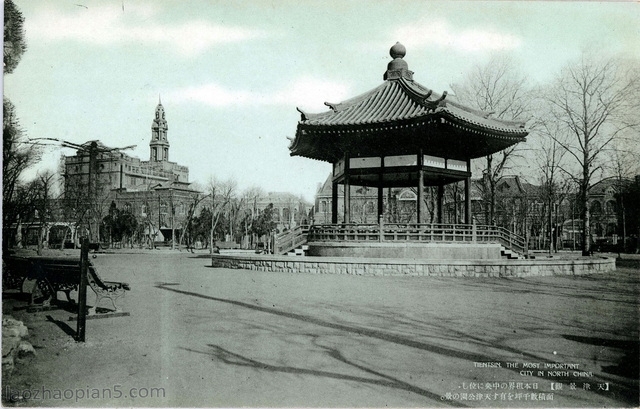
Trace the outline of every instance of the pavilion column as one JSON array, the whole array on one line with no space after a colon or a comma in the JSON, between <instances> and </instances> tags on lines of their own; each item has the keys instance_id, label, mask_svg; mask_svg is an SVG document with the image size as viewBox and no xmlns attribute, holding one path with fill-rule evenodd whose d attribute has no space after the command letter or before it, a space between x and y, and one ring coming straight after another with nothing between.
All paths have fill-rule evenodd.
<instances>
[{"instance_id":1,"label":"pavilion column","mask_svg":"<svg viewBox=\"0 0 640 409\"><path fill-rule=\"evenodd\" d=\"M417 195L417 201L416 205L417 215L417 223L423 223L424 211L423 213L424 195L424 171L420 168L419 173Z\"/></svg>"},{"instance_id":2,"label":"pavilion column","mask_svg":"<svg viewBox=\"0 0 640 409\"><path fill-rule=\"evenodd\" d=\"M383 216L383 208L384 204L383 199L383 193L384 189L382 185L379 185L377 189L377 214L378 218L377 220L379 221L381 216Z\"/></svg>"},{"instance_id":3,"label":"pavilion column","mask_svg":"<svg viewBox=\"0 0 640 409\"><path fill-rule=\"evenodd\" d=\"M344 223L346 224L350 223L350 186L349 175L345 175L344 186Z\"/></svg>"},{"instance_id":4,"label":"pavilion column","mask_svg":"<svg viewBox=\"0 0 640 409\"><path fill-rule=\"evenodd\" d=\"M437 197L437 219L438 223L443 223L443 203L444 189L444 185L440 185L438 186Z\"/></svg>"},{"instance_id":5,"label":"pavilion column","mask_svg":"<svg viewBox=\"0 0 640 409\"><path fill-rule=\"evenodd\" d=\"M332 219L331 223L333 224L337 224L338 222L338 190L339 186L337 182L333 182L332 185L332 200L331 207L332 205L331 212Z\"/></svg>"},{"instance_id":6,"label":"pavilion column","mask_svg":"<svg viewBox=\"0 0 640 409\"><path fill-rule=\"evenodd\" d=\"M470 183L470 177L466 177L464 180L465 200L465 224L471 224L472 217L471 216L471 206Z\"/></svg>"},{"instance_id":7,"label":"pavilion column","mask_svg":"<svg viewBox=\"0 0 640 409\"><path fill-rule=\"evenodd\" d=\"M378 216L377 220L379 223L384 213L384 202L383 198L384 190L383 182L384 174L384 157L381 157L381 164L379 173L378 177L377 198L377 216Z\"/></svg>"}]
</instances>

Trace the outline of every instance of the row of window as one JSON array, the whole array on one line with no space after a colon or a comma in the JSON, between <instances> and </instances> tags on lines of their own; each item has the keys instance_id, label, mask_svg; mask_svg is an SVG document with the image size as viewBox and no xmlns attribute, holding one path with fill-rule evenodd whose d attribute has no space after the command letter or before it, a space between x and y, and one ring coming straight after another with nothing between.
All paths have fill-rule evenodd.
<instances>
[{"instance_id":1,"label":"row of window","mask_svg":"<svg viewBox=\"0 0 640 409\"><path fill-rule=\"evenodd\" d=\"M152 150L152 157L154 161L158 161L158 155L160 152L157 147L153 147ZM164 160L168 160L168 148L163 148L163 152L164 154L162 158L160 159Z\"/></svg>"},{"instance_id":2,"label":"row of window","mask_svg":"<svg viewBox=\"0 0 640 409\"><path fill-rule=\"evenodd\" d=\"M374 202L372 201L368 201L364 203L364 212L367 214L375 214L376 212L376 206ZM319 213L327 213L331 211L330 206L329 206L331 202L330 202L323 200L320 203Z\"/></svg>"},{"instance_id":3,"label":"row of window","mask_svg":"<svg viewBox=\"0 0 640 409\"><path fill-rule=\"evenodd\" d=\"M186 205L183 203L179 203L174 206L176 215L186 215ZM169 210L169 205L165 202L160 203L160 215L164 215L168 214ZM149 209L146 204L141 205L141 210L140 214L142 217L146 217Z\"/></svg>"},{"instance_id":4,"label":"row of window","mask_svg":"<svg viewBox=\"0 0 640 409\"><path fill-rule=\"evenodd\" d=\"M615 201L611 200L606 202L605 203L605 213L612 214L617 213L617 204ZM593 214L602 213L602 205L599 201L595 200L591 203L590 208L590 212Z\"/></svg>"}]
</instances>

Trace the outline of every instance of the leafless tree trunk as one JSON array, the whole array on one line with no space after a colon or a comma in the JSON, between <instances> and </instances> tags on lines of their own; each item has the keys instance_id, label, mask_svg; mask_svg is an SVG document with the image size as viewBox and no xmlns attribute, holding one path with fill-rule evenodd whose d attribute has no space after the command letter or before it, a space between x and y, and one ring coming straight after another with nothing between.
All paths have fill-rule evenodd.
<instances>
[{"instance_id":1,"label":"leafless tree trunk","mask_svg":"<svg viewBox=\"0 0 640 409\"><path fill-rule=\"evenodd\" d=\"M640 161L637 160L640 158L640 143L638 145L637 134L633 132L625 132L612 143L613 148L610 154L608 162L610 170L616 181L618 227L622 237L622 243L619 247L619 251L626 251L627 232L626 205L623 192L633 180L634 176L640 172Z\"/></svg>"},{"instance_id":2,"label":"leafless tree trunk","mask_svg":"<svg viewBox=\"0 0 640 409\"><path fill-rule=\"evenodd\" d=\"M485 112L486 117L492 116L496 118L513 120L524 119L528 113L530 94L526 78L515 69L515 64L508 58L495 56L485 65L475 67L461 84L452 84L451 88L455 93L455 97L462 103ZM483 194L486 208L488 208L486 219L487 224L494 224L496 217L496 187L499 182L514 160L520 156L518 152L521 148L516 145L486 157L485 164L482 169L484 189Z\"/></svg>"},{"instance_id":3,"label":"leafless tree trunk","mask_svg":"<svg viewBox=\"0 0 640 409\"><path fill-rule=\"evenodd\" d=\"M547 205L548 214L546 215L548 230L549 245L548 249L550 253L558 249L553 247L554 239L557 239L557 232L553 235L554 230L553 221L553 212L561 202L569 184L569 179L573 177L567 170L565 161L567 150L557 141L566 141L566 134L556 121L550 121L545 104L541 104L536 112L535 119L532 124L532 130L536 133L536 137L532 143L535 161L541 186L540 197Z\"/></svg>"},{"instance_id":4,"label":"leafless tree trunk","mask_svg":"<svg viewBox=\"0 0 640 409\"><path fill-rule=\"evenodd\" d=\"M211 212L212 214L211 219L210 242L210 253L213 254L214 240L214 233L222 213L229 204L236 193L237 187L237 183L233 180L221 181L214 177L209 180L208 188L211 199Z\"/></svg>"},{"instance_id":5,"label":"leafless tree trunk","mask_svg":"<svg viewBox=\"0 0 640 409\"><path fill-rule=\"evenodd\" d=\"M187 217L184 223L184 227L183 227L179 242L179 245L182 245L184 240L185 236L190 229L192 220L195 213L197 207L199 203L203 201L207 196L199 193L194 193L187 213ZM191 239L190 237L187 243L187 250L189 251L191 244Z\"/></svg>"},{"instance_id":6,"label":"leafless tree trunk","mask_svg":"<svg viewBox=\"0 0 640 409\"><path fill-rule=\"evenodd\" d=\"M51 212L50 201L53 180L55 175L48 171L38 176L37 180L39 201L38 212L39 213L40 225L38 237L37 255L41 255L42 253L45 230L48 216Z\"/></svg>"},{"instance_id":7,"label":"leafless tree trunk","mask_svg":"<svg viewBox=\"0 0 640 409\"><path fill-rule=\"evenodd\" d=\"M551 120L555 120L562 129L561 135L568 135L567 139L554 137L555 141L563 147L573 158L580 168L578 180L583 223L582 254L586 256L591 253L591 240L589 203L589 190L592 178L596 172L601 172L603 155L618 135L629 128L638 126L637 114L634 119L630 111L638 112L638 74L624 70L619 61L614 59L603 60L583 53L580 60L564 68L545 96L546 103L550 106Z\"/></svg>"}]
</instances>

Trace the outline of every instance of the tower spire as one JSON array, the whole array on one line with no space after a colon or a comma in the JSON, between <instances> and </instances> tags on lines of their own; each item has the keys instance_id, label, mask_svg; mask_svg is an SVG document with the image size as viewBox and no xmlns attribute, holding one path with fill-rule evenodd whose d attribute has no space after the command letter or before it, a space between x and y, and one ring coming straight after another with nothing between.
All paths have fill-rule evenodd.
<instances>
[{"instance_id":1,"label":"tower spire","mask_svg":"<svg viewBox=\"0 0 640 409\"><path fill-rule=\"evenodd\" d=\"M167 133L168 129L164 108L161 103L160 94L159 95L159 101L155 111L155 116L153 120L151 128L152 132L152 135L150 143L150 161L156 162L161 161L168 161L169 147L169 143L167 139Z\"/></svg>"}]
</instances>

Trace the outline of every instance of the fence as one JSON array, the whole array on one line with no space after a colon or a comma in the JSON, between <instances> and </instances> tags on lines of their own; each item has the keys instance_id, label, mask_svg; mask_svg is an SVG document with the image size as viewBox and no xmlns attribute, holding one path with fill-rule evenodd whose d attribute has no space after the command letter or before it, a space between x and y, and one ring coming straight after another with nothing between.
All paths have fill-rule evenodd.
<instances>
[{"instance_id":1,"label":"fence","mask_svg":"<svg viewBox=\"0 0 640 409\"><path fill-rule=\"evenodd\" d=\"M502 227L483 225L455 224L411 224L381 223L379 224L330 224L314 225L309 227L305 237L308 242L345 241L360 242L456 242L479 243L498 243L521 254L527 254L525 239Z\"/></svg>"}]
</instances>

